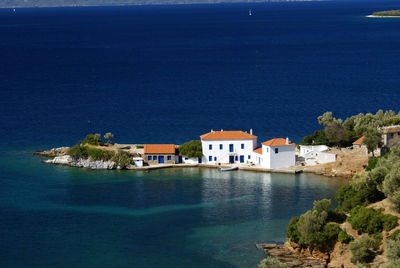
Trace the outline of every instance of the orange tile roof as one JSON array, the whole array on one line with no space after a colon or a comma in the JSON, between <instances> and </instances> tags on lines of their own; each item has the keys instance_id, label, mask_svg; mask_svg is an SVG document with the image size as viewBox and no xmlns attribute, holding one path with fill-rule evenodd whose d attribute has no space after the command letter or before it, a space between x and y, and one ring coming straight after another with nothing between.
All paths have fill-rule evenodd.
<instances>
[{"instance_id":1,"label":"orange tile roof","mask_svg":"<svg viewBox=\"0 0 400 268\"><path fill-rule=\"evenodd\" d=\"M258 147L260 148L257 148L253 151L258 154L262 154L262 147Z\"/></svg>"},{"instance_id":2,"label":"orange tile roof","mask_svg":"<svg viewBox=\"0 0 400 268\"><path fill-rule=\"evenodd\" d=\"M241 131L214 131L201 135L200 138L202 140L234 140L251 139L255 139L258 137L251 134Z\"/></svg>"},{"instance_id":3,"label":"orange tile roof","mask_svg":"<svg viewBox=\"0 0 400 268\"><path fill-rule=\"evenodd\" d=\"M292 142L291 141L288 145L286 142L286 139L280 138L275 138L268 141L262 143L263 145L275 147L286 146L295 146L296 144Z\"/></svg>"},{"instance_id":4,"label":"orange tile roof","mask_svg":"<svg viewBox=\"0 0 400 268\"><path fill-rule=\"evenodd\" d=\"M175 145L173 144L145 144L144 147L144 154L175 154Z\"/></svg>"},{"instance_id":5,"label":"orange tile roof","mask_svg":"<svg viewBox=\"0 0 400 268\"><path fill-rule=\"evenodd\" d=\"M353 145L361 145L362 144L364 139L365 139L365 136L363 136L361 137L354 142L353 141Z\"/></svg>"}]
</instances>

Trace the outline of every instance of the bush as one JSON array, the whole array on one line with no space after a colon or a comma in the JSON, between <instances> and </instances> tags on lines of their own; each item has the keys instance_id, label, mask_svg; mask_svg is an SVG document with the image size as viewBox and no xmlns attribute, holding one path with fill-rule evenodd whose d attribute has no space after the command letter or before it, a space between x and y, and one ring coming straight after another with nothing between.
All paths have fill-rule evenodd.
<instances>
[{"instance_id":1,"label":"bush","mask_svg":"<svg viewBox=\"0 0 400 268\"><path fill-rule=\"evenodd\" d=\"M391 169L385 178L382 187L383 191L388 198L393 204L396 211L400 212L400 163L398 162L393 165Z\"/></svg>"},{"instance_id":2,"label":"bush","mask_svg":"<svg viewBox=\"0 0 400 268\"><path fill-rule=\"evenodd\" d=\"M276 257L268 256L266 259L262 260L258 266L260 268L286 268L289 267L285 264L279 261Z\"/></svg>"},{"instance_id":3,"label":"bush","mask_svg":"<svg viewBox=\"0 0 400 268\"><path fill-rule=\"evenodd\" d=\"M114 154L114 155L111 159L111 161L115 162L117 166L119 166L121 169L125 169L126 168L131 164L132 160L128 153L121 151L119 152Z\"/></svg>"},{"instance_id":4,"label":"bush","mask_svg":"<svg viewBox=\"0 0 400 268\"><path fill-rule=\"evenodd\" d=\"M366 168L365 167L366 171L370 171L374 169L376 166L380 157L373 157L369 158L367 167Z\"/></svg>"},{"instance_id":5,"label":"bush","mask_svg":"<svg viewBox=\"0 0 400 268\"><path fill-rule=\"evenodd\" d=\"M102 144L101 139L101 135L99 134L88 134L84 140L83 139L82 144L99 145L101 145Z\"/></svg>"},{"instance_id":6,"label":"bush","mask_svg":"<svg viewBox=\"0 0 400 268\"><path fill-rule=\"evenodd\" d=\"M390 235L387 241L387 250L386 255L388 259L392 261L400 259L400 230L396 230L392 235Z\"/></svg>"},{"instance_id":7,"label":"bush","mask_svg":"<svg viewBox=\"0 0 400 268\"><path fill-rule=\"evenodd\" d=\"M389 231L397 226L397 217L390 215L386 215L376 210L371 208L361 207L357 207L351 210L351 215L348 219L354 229L361 233L367 233L372 234L382 232L382 230Z\"/></svg>"},{"instance_id":8,"label":"bush","mask_svg":"<svg viewBox=\"0 0 400 268\"><path fill-rule=\"evenodd\" d=\"M325 130L323 129L321 130L315 131L314 133L308 136L306 136L301 140L300 145L328 145L330 144L325 134Z\"/></svg>"},{"instance_id":9,"label":"bush","mask_svg":"<svg viewBox=\"0 0 400 268\"><path fill-rule=\"evenodd\" d=\"M383 214L382 218L383 222L383 228L385 231L389 231L398 226L398 218L396 216L389 214Z\"/></svg>"},{"instance_id":10,"label":"bush","mask_svg":"<svg viewBox=\"0 0 400 268\"><path fill-rule=\"evenodd\" d=\"M87 158L88 156L87 147L79 144L76 145L70 148L67 152L67 154L74 158Z\"/></svg>"},{"instance_id":11,"label":"bush","mask_svg":"<svg viewBox=\"0 0 400 268\"><path fill-rule=\"evenodd\" d=\"M179 149L180 154L191 158L197 157L195 158L200 158L203 156L202 149L201 141L197 140L194 140L187 142L180 146Z\"/></svg>"},{"instance_id":12,"label":"bush","mask_svg":"<svg viewBox=\"0 0 400 268\"><path fill-rule=\"evenodd\" d=\"M111 151L94 148L89 148L89 147L86 149L90 160L93 161L98 161L102 160L105 161L110 161L112 157L113 157L115 153Z\"/></svg>"},{"instance_id":13,"label":"bush","mask_svg":"<svg viewBox=\"0 0 400 268\"><path fill-rule=\"evenodd\" d=\"M332 210L328 211L328 216L327 221L330 222L343 223L346 219L347 217L345 213L341 211L336 209L337 210Z\"/></svg>"},{"instance_id":14,"label":"bush","mask_svg":"<svg viewBox=\"0 0 400 268\"><path fill-rule=\"evenodd\" d=\"M400 266L400 259L396 259L398 260L394 260L390 261L381 267L384 268L399 268Z\"/></svg>"},{"instance_id":15,"label":"bush","mask_svg":"<svg viewBox=\"0 0 400 268\"><path fill-rule=\"evenodd\" d=\"M336 193L335 199L337 200L338 204L338 209L342 210L343 211L348 212L353 208L357 206L361 206L366 205L369 203L366 199L362 192L358 191L357 191L350 185L345 185L338 189Z\"/></svg>"},{"instance_id":16,"label":"bush","mask_svg":"<svg viewBox=\"0 0 400 268\"><path fill-rule=\"evenodd\" d=\"M374 240L372 239L367 235L363 235L360 240L356 240L350 243L349 247L352 253L352 256L351 261L354 263L368 263L372 261L374 257L374 252L370 249L376 249L376 245Z\"/></svg>"},{"instance_id":17,"label":"bush","mask_svg":"<svg viewBox=\"0 0 400 268\"><path fill-rule=\"evenodd\" d=\"M350 235L345 232L346 231L341 230L338 235L338 241L341 241L339 242L347 244L354 240L354 238Z\"/></svg>"},{"instance_id":18,"label":"bush","mask_svg":"<svg viewBox=\"0 0 400 268\"><path fill-rule=\"evenodd\" d=\"M299 244L300 238L300 234L298 230L298 224L300 217L296 216L295 216L290 219L287 229L287 235L290 240L294 242Z\"/></svg>"}]
</instances>

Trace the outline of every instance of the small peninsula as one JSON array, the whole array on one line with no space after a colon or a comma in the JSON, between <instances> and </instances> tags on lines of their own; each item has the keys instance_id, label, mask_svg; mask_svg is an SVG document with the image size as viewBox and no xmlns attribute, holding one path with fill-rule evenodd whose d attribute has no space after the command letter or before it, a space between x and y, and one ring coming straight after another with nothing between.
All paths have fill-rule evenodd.
<instances>
[{"instance_id":1,"label":"small peninsula","mask_svg":"<svg viewBox=\"0 0 400 268\"><path fill-rule=\"evenodd\" d=\"M399 17L400 19L400 10L390 10L388 11L383 11L375 12L372 14L366 17Z\"/></svg>"}]
</instances>

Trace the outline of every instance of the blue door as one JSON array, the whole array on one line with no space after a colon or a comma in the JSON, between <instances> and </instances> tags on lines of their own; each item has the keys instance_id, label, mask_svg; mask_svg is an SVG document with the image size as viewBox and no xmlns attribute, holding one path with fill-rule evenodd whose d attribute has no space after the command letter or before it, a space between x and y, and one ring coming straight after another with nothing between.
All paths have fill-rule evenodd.
<instances>
[{"instance_id":1,"label":"blue door","mask_svg":"<svg viewBox=\"0 0 400 268\"><path fill-rule=\"evenodd\" d=\"M234 145L233 144L229 144L229 152L234 152Z\"/></svg>"},{"instance_id":2,"label":"blue door","mask_svg":"<svg viewBox=\"0 0 400 268\"><path fill-rule=\"evenodd\" d=\"M159 158L159 163L162 164L164 163L164 156L159 156L158 160Z\"/></svg>"},{"instance_id":3,"label":"blue door","mask_svg":"<svg viewBox=\"0 0 400 268\"><path fill-rule=\"evenodd\" d=\"M240 163L244 163L244 155L241 155L240 158Z\"/></svg>"},{"instance_id":4,"label":"blue door","mask_svg":"<svg viewBox=\"0 0 400 268\"><path fill-rule=\"evenodd\" d=\"M234 158L235 160L234 156L229 156L229 163L234 163Z\"/></svg>"}]
</instances>

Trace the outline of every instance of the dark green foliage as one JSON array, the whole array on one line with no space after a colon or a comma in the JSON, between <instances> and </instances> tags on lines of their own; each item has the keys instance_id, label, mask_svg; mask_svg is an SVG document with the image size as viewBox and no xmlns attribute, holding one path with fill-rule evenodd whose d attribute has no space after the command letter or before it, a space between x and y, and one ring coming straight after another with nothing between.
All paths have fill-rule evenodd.
<instances>
[{"instance_id":1,"label":"dark green foliage","mask_svg":"<svg viewBox=\"0 0 400 268\"><path fill-rule=\"evenodd\" d=\"M348 212L353 208L357 206L360 206L369 204L369 203L366 197L364 196L362 192L358 191L357 191L350 185L346 185L344 186L343 186L337 190L335 198L338 202L338 208L343 211Z\"/></svg>"},{"instance_id":2,"label":"dark green foliage","mask_svg":"<svg viewBox=\"0 0 400 268\"><path fill-rule=\"evenodd\" d=\"M363 144L365 144L370 154L371 152L374 157L374 150L382 146L383 144L382 137L382 133L376 128L369 128L371 129L367 129L364 134L365 137L363 141Z\"/></svg>"},{"instance_id":3,"label":"dark green foliage","mask_svg":"<svg viewBox=\"0 0 400 268\"><path fill-rule=\"evenodd\" d=\"M369 158L367 167L365 169L366 171L370 171L374 169L376 166L380 157L372 157L370 158Z\"/></svg>"},{"instance_id":4,"label":"dark green foliage","mask_svg":"<svg viewBox=\"0 0 400 268\"><path fill-rule=\"evenodd\" d=\"M351 261L354 263L368 263L372 261L374 257L375 253L374 254L373 249L376 249L376 241L368 236L369 235L363 235L360 240L356 240L350 243L349 247L352 253L352 256Z\"/></svg>"},{"instance_id":5,"label":"dark green foliage","mask_svg":"<svg viewBox=\"0 0 400 268\"><path fill-rule=\"evenodd\" d=\"M109 161L114 156L114 152L111 151L94 148L87 147L86 150L90 160L95 161L103 160L104 161Z\"/></svg>"},{"instance_id":6,"label":"dark green foliage","mask_svg":"<svg viewBox=\"0 0 400 268\"><path fill-rule=\"evenodd\" d=\"M390 240L399 240L400 242L400 230L397 230L391 234L388 238Z\"/></svg>"},{"instance_id":7,"label":"dark green foliage","mask_svg":"<svg viewBox=\"0 0 400 268\"><path fill-rule=\"evenodd\" d=\"M199 158L203 156L202 149L201 141L197 140L193 140L188 142L187 142L180 146L179 149L180 154L188 157L192 158L194 157Z\"/></svg>"},{"instance_id":8,"label":"dark green foliage","mask_svg":"<svg viewBox=\"0 0 400 268\"><path fill-rule=\"evenodd\" d=\"M88 134L86 137L81 143L84 144L96 145L100 145L102 144L101 139L101 135L99 134Z\"/></svg>"},{"instance_id":9,"label":"dark green foliage","mask_svg":"<svg viewBox=\"0 0 400 268\"><path fill-rule=\"evenodd\" d=\"M389 231L398 226L398 218L396 216L389 214L383 214L382 218L383 222L383 228L385 231Z\"/></svg>"},{"instance_id":10,"label":"dark green foliage","mask_svg":"<svg viewBox=\"0 0 400 268\"><path fill-rule=\"evenodd\" d=\"M332 210L328 211L328 216L327 221L330 222L343 223L346 219L347 217L345 213L341 211L336 209L337 210Z\"/></svg>"},{"instance_id":11,"label":"dark green foliage","mask_svg":"<svg viewBox=\"0 0 400 268\"><path fill-rule=\"evenodd\" d=\"M390 170L386 176L383 183L382 188L383 191L388 198L393 204L395 209L399 212L400 212L400 165L399 158L397 157L390 157L387 159L388 163L389 164L393 164L390 166ZM389 161L392 159L396 161L397 162Z\"/></svg>"},{"instance_id":12,"label":"dark green foliage","mask_svg":"<svg viewBox=\"0 0 400 268\"><path fill-rule=\"evenodd\" d=\"M300 238L300 234L298 230L298 223L300 218L299 216L295 216L290 219L287 229L287 235L290 240L294 242L299 244Z\"/></svg>"},{"instance_id":13,"label":"dark green foliage","mask_svg":"<svg viewBox=\"0 0 400 268\"><path fill-rule=\"evenodd\" d=\"M72 147L68 150L67 154L74 158L87 158L88 156L87 147L79 144L76 145Z\"/></svg>"},{"instance_id":14,"label":"dark green foliage","mask_svg":"<svg viewBox=\"0 0 400 268\"><path fill-rule=\"evenodd\" d=\"M366 233L373 234L384 231L382 230L388 231L392 229L397 226L397 217L391 215L387 215L383 214L379 211L371 208L361 207L357 207L351 210L351 215L348 219L354 229L361 233Z\"/></svg>"},{"instance_id":15,"label":"dark green foliage","mask_svg":"<svg viewBox=\"0 0 400 268\"><path fill-rule=\"evenodd\" d=\"M338 224L334 223L329 223L325 225L322 232L323 241L327 242L330 241L334 242L339 239L338 238L339 233L342 231Z\"/></svg>"},{"instance_id":16,"label":"dark green foliage","mask_svg":"<svg viewBox=\"0 0 400 268\"><path fill-rule=\"evenodd\" d=\"M354 238L350 235L345 232L346 231L341 230L338 235L338 241L341 241L339 242L347 244L354 240Z\"/></svg>"},{"instance_id":17,"label":"dark green foliage","mask_svg":"<svg viewBox=\"0 0 400 268\"><path fill-rule=\"evenodd\" d=\"M329 145L329 142L327 138L326 139L325 131L323 130L319 130L317 131L316 131L312 134L308 136L306 136L301 140L300 145Z\"/></svg>"}]
</instances>

